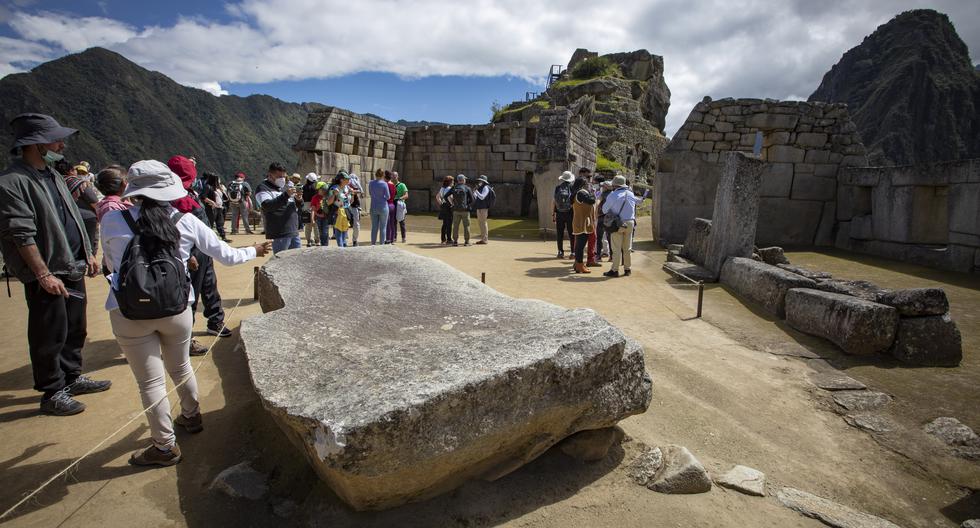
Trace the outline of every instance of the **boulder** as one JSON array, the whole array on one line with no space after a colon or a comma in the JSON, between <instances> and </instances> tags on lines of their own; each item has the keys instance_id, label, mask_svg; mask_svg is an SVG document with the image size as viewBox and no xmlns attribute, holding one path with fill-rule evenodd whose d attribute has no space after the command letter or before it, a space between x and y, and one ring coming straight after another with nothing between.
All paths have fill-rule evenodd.
<instances>
[{"instance_id":1,"label":"boulder","mask_svg":"<svg viewBox=\"0 0 980 528\"><path fill-rule=\"evenodd\" d=\"M725 263L721 273L721 282L730 288L738 295L762 306L765 310L774 315L781 318L785 316L785 301L788 291L794 288L810 288L816 285L815 281L770 265L747 258L731 258Z\"/></svg>"},{"instance_id":2,"label":"boulder","mask_svg":"<svg viewBox=\"0 0 980 528\"><path fill-rule=\"evenodd\" d=\"M946 314L949 310L949 303L944 290L940 288L916 288L885 291L878 295L876 302L895 307L903 317L913 317Z\"/></svg>"},{"instance_id":3,"label":"boulder","mask_svg":"<svg viewBox=\"0 0 980 528\"><path fill-rule=\"evenodd\" d=\"M711 220L700 218L695 218L692 222L679 255L699 265L703 265L705 261L705 257L712 224Z\"/></svg>"},{"instance_id":4,"label":"boulder","mask_svg":"<svg viewBox=\"0 0 980 528\"><path fill-rule=\"evenodd\" d=\"M610 427L626 417L646 411L651 399L651 381L645 371L642 348L590 309L570 310L541 301L512 299L439 261L385 246L348 248L308 248L282 252L263 266L258 276L260 303L265 313L242 322L241 336L253 384L266 409L321 477L340 498L357 510L376 510L433 497L475 478L495 480L532 460L563 439L579 431ZM330 281L329 287L310 288L343 269L344 281Z\"/></svg>"},{"instance_id":5,"label":"boulder","mask_svg":"<svg viewBox=\"0 0 980 528\"><path fill-rule=\"evenodd\" d=\"M661 449L663 457L663 463L652 480L646 485L651 490L667 494L695 494L710 491L712 484L707 472L701 463L683 446L669 445Z\"/></svg>"},{"instance_id":6,"label":"boulder","mask_svg":"<svg viewBox=\"0 0 980 528\"><path fill-rule=\"evenodd\" d=\"M789 325L802 332L825 338L838 345L846 354L865 355L874 354L888 349L894 341L898 322L898 314L894 308L846 295L811 289L791 289L786 295L786 320Z\"/></svg>"},{"instance_id":7,"label":"boulder","mask_svg":"<svg viewBox=\"0 0 980 528\"><path fill-rule=\"evenodd\" d=\"M749 495L760 496L765 496L765 474L755 469L741 465L737 465L729 471L714 480L718 485L738 491Z\"/></svg>"},{"instance_id":8,"label":"boulder","mask_svg":"<svg viewBox=\"0 0 980 528\"><path fill-rule=\"evenodd\" d=\"M802 267L789 264L776 264L780 268L813 280L819 281L831 279L832 275L826 272L812 270Z\"/></svg>"},{"instance_id":9,"label":"boulder","mask_svg":"<svg viewBox=\"0 0 980 528\"><path fill-rule=\"evenodd\" d=\"M830 526L837 528L900 528L896 524L876 516L856 510L829 500L794 488L784 487L777 494L778 500L785 506L804 515L818 520Z\"/></svg>"},{"instance_id":10,"label":"boulder","mask_svg":"<svg viewBox=\"0 0 980 528\"><path fill-rule=\"evenodd\" d=\"M765 163L758 159L746 157L742 152L735 151L724 154L724 169L717 188L712 215L712 226L703 266L717 276L729 257L752 257L759 214L761 176Z\"/></svg>"},{"instance_id":11,"label":"boulder","mask_svg":"<svg viewBox=\"0 0 980 528\"><path fill-rule=\"evenodd\" d=\"M783 248L776 246L772 247L760 248L756 251L764 263L772 265L781 265L779 264L787 265L791 263L785 256Z\"/></svg>"},{"instance_id":12,"label":"boulder","mask_svg":"<svg viewBox=\"0 0 980 528\"><path fill-rule=\"evenodd\" d=\"M951 448L957 456L972 460L980 460L980 436L975 433L973 429L953 417L940 417L925 425L923 430L938 439Z\"/></svg>"},{"instance_id":13,"label":"boulder","mask_svg":"<svg viewBox=\"0 0 980 528\"><path fill-rule=\"evenodd\" d=\"M576 459L587 462L599 461L606 458L611 448L622 441L624 433L618 426L605 428L583 431L574 434L563 440L559 445L560 450L565 454Z\"/></svg>"},{"instance_id":14,"label":"boulder","mask_svg":"<svg viewBox=\"0 0 980 528\"><path fill-rule=\"evenodd\" d=\"M958 366L962 359L962 339L959 330L948 314L944 315L902 318L898 322L898 327L894 343L890 350L891 355L903 363L918 366L930 366L951 367Z\"/></svg>"}]
</instances>

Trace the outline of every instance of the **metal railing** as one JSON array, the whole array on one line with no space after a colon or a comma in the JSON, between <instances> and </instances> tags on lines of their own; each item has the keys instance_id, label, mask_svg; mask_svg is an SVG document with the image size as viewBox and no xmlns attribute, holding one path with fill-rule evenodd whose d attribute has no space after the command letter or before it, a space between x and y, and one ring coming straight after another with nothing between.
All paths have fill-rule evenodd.
<instances>
[{"instance_id":1,"label":"metal railing","mask_svg":"<svg viewBox=\"0 0 980 528\"><path fill-rule=\"evenodd\" d=\"M696 280L680 272L669 267L665 263L662 268L665 271L674 276L687 281L694 285L698 286L698 296L696 314L696 318L701 318L702 316L704 281Z\"/></svg>"}]
</instances>

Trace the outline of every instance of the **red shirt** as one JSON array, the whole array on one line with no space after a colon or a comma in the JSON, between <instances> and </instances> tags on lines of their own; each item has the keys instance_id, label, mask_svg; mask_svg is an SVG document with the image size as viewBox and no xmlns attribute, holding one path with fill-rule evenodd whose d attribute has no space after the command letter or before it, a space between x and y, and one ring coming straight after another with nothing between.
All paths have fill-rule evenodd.
<instances>
[{"instance_id":1,"label":"red shirt","mask_svg":"<svg viewBox=\"0 0 980 528\"><path fill-rule=\"evenodd\" d=\"M313 196L310 202L310 209L314 212L316 216L322 217L322 213L320 209L320 205L323 197L318 193Z\"/></svg>"},{"instance_id":2,"label":"red shirt","mask_svg":"<svg viewBox=\"0 0 980 528\"><path fill-rule=\"evenodd\" d=\"M390 194L388 201L389 204L394 204L395 202L396 187L395 184L390 181L389 181L387 182L386 182L389 188Z\"/></svg>"}]
</instances>

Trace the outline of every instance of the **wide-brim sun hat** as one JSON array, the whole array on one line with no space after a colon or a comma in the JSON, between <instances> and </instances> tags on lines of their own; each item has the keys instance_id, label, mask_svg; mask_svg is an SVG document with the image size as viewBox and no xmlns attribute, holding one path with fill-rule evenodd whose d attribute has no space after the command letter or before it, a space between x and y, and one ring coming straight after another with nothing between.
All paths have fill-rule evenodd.
<instances>
[{"instance_id":1,"label":"wide-brim sun hat","mask_svg":"<svg viewBox=\"0 0 980 528\"><path fill-rule=\"evenodd\" d=\"M483 175L480 175L477 179L477 181L482 182L489 184L489 182L487 176Z\"/></svg>"},{"instance_id":2,"label":"wide-brim sun hat","mask_svg":"<svg viewBox=\"0 0 980 528\"><path fill-rule=\"evenodd\" d=\"M133 164L129 169L127 176L127 187L121 198L127 198L139 196L162 202L169 202L180 199L187 195L180 179L166 164L156 160L142 160Z\"/></svg>"},{"instance_id":3,"label":"wide-brim sun hat","mask_svg":"<svg viewBox=\"0 0 980 528\"><path fill-rule=\"evenodd\" d=\"M16 148L36 144L48 144L63 140L77 133L77 129L62 126L52 117L44 114L32 113L24 113L13 118L10 122L13 134L14 141L10 148L11 154Z\"/></svg>"},{"instance_id":4,"label":"wide-brim sun hat","mask_svg":"<svg viewBox=\"0 0 980 528\"><path fill-rule=\"evenodd\" d=\"M569 171L565 171L559 176L559 180L565 182L573 182L575 178L574 174Z\"/></svg>"},{"instance_id":5,"label":"wide-brim sun hat","mask_svg":"<svg viewBox=\"0 0 980 528\"><path fill-rule=\"evenodd\" d=\"M612 187L627 187L627 181L625 177L621 175L618 175L613 178L612 183Z\"/></svg>"},{"instance_id":6,"label":"wide-brim sun hat","mask_svg":"<svg viewBox=\"0 0 980 528\"><path fill-rule=\"evenodd\" d=\"M306 175L306 180L310 182L315 182L319 180L318 176L315 172L311 172Z\"/></svg>"}]
</instances>

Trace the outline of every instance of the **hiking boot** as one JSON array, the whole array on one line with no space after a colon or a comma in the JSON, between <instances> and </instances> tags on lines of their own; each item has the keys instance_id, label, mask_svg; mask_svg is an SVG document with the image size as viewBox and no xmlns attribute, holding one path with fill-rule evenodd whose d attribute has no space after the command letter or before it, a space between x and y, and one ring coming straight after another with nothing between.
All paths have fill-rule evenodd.
<instances>
[{"instance_id":1,"label":"hiking boot","mask_svg":"<svg viewBox=\"0 0 980 528\"><path fill-rule=\"evenodd\" d=\"M229 337L233 335L231 331L225 326L222 325L220 328L216 328L209 326L207 330L207 334L223 338Z\"/></svg>"},{"instance_id":2,"label":"hiking boot","mask_svg":"<svg viewBox=\"0 0 980 528\"><path fill-rule=\"evenodd\" d=\"M181 427L189 433L194 434L203 431L202 415L199 413L192 417L186 417L182 414L180 414L173 420L174 424Z\"/></svg>"},{"instance_id":3,"label":"hiking boot","mask_svg":"<svg viewBox=\"0 0 980 528\"><path fill-rule=\"evenodd\" d=\"M610 270L602 274L604 276L612 278L616 278L620 276L619 271Z\"/></svg>"},{"instance_id":4,"label":"hiking boot","mask_svg":"<svg viewBox=\"0 0 980 528\"><path fill-rule=\"evenodd\" d=\"M623 274L625 276L629 276L631 275L631 271L630 268L625 268Z\"/></svg>"},{"instance_id":5,"label":"hiking boot","mask_svg":"<svg viewBox=\"0 0 980 528\"><path fill-rule=\"evenodd\" d=\"M180 462L182 458L181 452L176 442L169 451L164 451L151 444L151 445L133 453L129 461L130 464L140 466L172 466Z\"/></svg>"},{"instance_id":6,"label":"hiking boot","mask_svg":"<svg viewBox=\"0 0 980 528\"><path fill-rule=\"evenodd\" d=\"M66 389L62 389L47 399L42 399L40 406L41 413L57 416L68 416L78 414L85 410L86 406L82 403L72 398L71 394Z\"/></svg>"},{"instance_id":7,"label":"hiking boot","mask_svg":"<svg viewBox=\"0 0 980 528\"><path fill-rule=\"evenodd\" d=\"M208 352L208 348L200 343L196 340L192 338L190 345L189 356L203 356Z\"/></svg>"},{"instance_id":8,"label":"hiking boot","mask_svg":"<svg viewBox=\"0 0 980 528\"><path fill-rule=\"evenodd\" d=\"M481 240L480 240L475 243L477 245L483 245L487 244L487 241Z\"/></svg>"},{"instance_id":9,"label":"hiking boot","mask_svg":"<svg viewBox=\"0 0 980 528\"><path fill-rule=\"evenodd\" d=\"M64 390L71 396L101 392L108 390L111 386L112 382L108 380L96 381L81 375L73 382L66 386Z\"/></svg>"}]
</instances>

